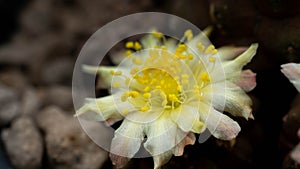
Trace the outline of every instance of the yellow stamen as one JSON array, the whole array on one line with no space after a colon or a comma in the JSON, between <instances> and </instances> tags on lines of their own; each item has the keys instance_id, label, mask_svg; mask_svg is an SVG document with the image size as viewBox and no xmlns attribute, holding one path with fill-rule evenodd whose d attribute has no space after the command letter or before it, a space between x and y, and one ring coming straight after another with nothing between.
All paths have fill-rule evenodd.
<instances>
[{"instance_id":1,"label":"yellow stamen","mask_svg":"<svg viewBox=\"0 0 300 169\"><path fill-rule=\"evenodd\" d=\"M138 59L134 57L132 60L133 63L137 65L142 65L143 64L142 60Z\"/></svg>"},{"instance_id":2,"label":"yellow stamen","mask_svg":"<svg viewBox=\"0 0 300 169\"><path fill-rule=\"evenodd\" d=\"M142 106L140 110L143 112L145 112L149 110L150 108L147 106L143 106L143 108Z\"/></svg>"},{"instance_id":3,"label":"yellow stamen","mask_svg":"<svg viewBox=\"0 0 300 169\"><path fill-rule=\"evenodd\" d=\"M119 82L115 82L115 84L114 82L112 86L115 88L117 88L121 86L121 83Z\"/></svg>"},{"instance_id":4,"label":"yellow stamen","mask_svg":"<svg viewBox=\"0 0 300 169\"><path fill-rule=\"evenodd\" d=\"M139 96L139 92L135 91L131 91L128 93L130 97L135 98L137 98Z\"/></svg>"},{"instance_id":5,"label":"yellow stamen","mask_svg":"<svg viewBox=\"0 0 300 169\"><path fill-rule=\"evenodd\" d=\"M187 41L190 41L193 37L193 35L192 30L189 29L185 31L184 35L187 39Z\"/></svg>"},{"instance_id":6,"label":"yellow stamen","mask_svg":"<svg viewBox=\"0 0 300 169\"><path fill-rule=\"evenodd\" d=\"M150 87L148 86L144 88L144 92L149 92L150 91Z\"/></svg>"},{"instance_id":7,"label":"yellow stamen","mask_svg":"<svg viewBox=\"0 0 300 169\"><path fill-rule=\"evenodd\" d=\"M162 45L164 46L161 46L162 51L163 50L167 50L166 46Z\"/></svg>"},{"instance_id":8,"label":"yellow stamen","mask_svg":"<svg viewBox=\"0 0 300 169\"><path fill-rule=\"evenodd\" d=\"M151 97L151 93L144 93L143 96L144 98L149 99Z\"/></svg>"},{"instance_id":9,"label":"yellow stamen","mask_svg":"<svg viewBox=\"0 0 300 169\"><path fill-rule=\"evenodd\" d=\"M129 113L129 110L126 110L126 109L122 111L122 114L125 115Z\"/></svg>"},{"instance_id":10,"label":"yellow stamen","mask_svg":"<svg viewBox=\"0 0 300 169\"><path fill-rule=\"evenodd\" d=\"M174 94L169 94L169 96L168 96L170 101L175 102L177 102L179 100L177 96Z\"/></svg>"},{"instance_id":11,"label":"yellow stamen","mask_svg":"<svg viewBox=\"0 0 300 169\"><path fill-rule=\"evenodd\" d=\"M189 75L188 74L182 74L182 76L181 74L182 78L187 78L185 79L189 78Z\"/></svg>"},{"instance_id":12,"label":"yellow stamen","mask_svg":"<svg viewBox=\"0 0 300 169\"><path fill-rule=\"evenodd\" d=\"M121 96L121 101L124 102L126 101L129 96L129 92L127 91L128 92L124 92Z\"/></svg>"},{"instance_id":13,"label":"yellow stamen","mask_svg":"<svg viewBox=\"0 0 300 169\"><path fill-rule=\"evenodd\" d=\"M199 41L196 45L197 49L198 47L199 52L203 52L205 48L205 46L200 42Z\"/></svg>"},{"instance_id":14,"label":"yellow stamen","mask_svg":"<svg viewBox=\"0 0 300 169\"><path fill-rule=\"evenodd\" d=\"M126 50L125 54L128 58L132 53L132 51L130 50Z\"/></svg>"},{"instance_id":15,"label":"yellow stamen","mask_svg":"<svg viewBox=\"0 0 300 169\"><path fill-rule=\"evenodd\" d=\"M181 53L187 50L187 46L184 44L179 44L176 50L176 53Z\"/></svg>"},{"instance_id":16,"label":"yellow stamen","mask_svg":"<svg viewBox=\"0 0 300 169\"><path fill-rule=\"evenodd\" d=\"M205 51L205 54L212 54L212 51L216 48L212 45L209 45Z\"/></svg>"},{"instance_id":17,"label":"yellow stamen","mask_svg":"<svg viewBox=\"0 0 300 169\"><path fill-rule=\"evenodd\" d=\"M163 36L163 34L159 32L158 32L155 30L153 30L152 33L154 37L158 38L162 38Z\"/></svg>"},{"instance_id":18,"label":"yellow stamen","mask_svg":"<svg viewBox=\"0 0 300 169\"><path fill-rule=\"evenodd\" d=\"M200 76L200 80L205 83L208 82L210 82L210 77L207 72L202 72Z\"/></svg>"},{"instance_id":19,"label":"yellow stamen","mask_svg":"<svg viewBox=\"0 0 300 169\"><path fill-rule=\"evenodd\" d=\"M194 56L193 54L188 54L188 58L189 60L193 60Z\"/></svg>"},{"instance_id":20,"label":"yellow stamen","mask_svg":"<svg viewBox=\"0 0 300 169\"><path fill-rule=\"evenodd\" d=\"M137 73L138 73L139 69L137 67L133 67L135 68L131 69L130 74L133 75Z\"/></svg>"},{"instance_id":21,"label":"yellow stamen","mask_svg":"<svg viewBox=\"0 0 300 169\"><path fill-rule=\"evenodd\" d=\"M210 57L209 58L209 62L214 62L212 63L216 62L216 58L212 56Z\"/></svg>"},{"instance_id":22,"label":"yellow stamen","mask_svg":"<svg viewBox=\"0 0 300 169\"><path fill-rule=\"evenodd\" d=\"M218 50L217 49L213 49L211 52L212 55L214 55L218 53Z\"/></svg>"},{"instance_id":23,"label":"yellow stamen","mask_svg":"<svg viewBox=\"0 0 300 169\"><path fill-rule=\"evenodd\" d=\"M130 82L131 79L127 77L125 81L125 84L128 86Z\"/></svg>"},{"instance_id":24,"label":"yellow stamen","mask_svg":"<svg viewBox=\"0 0 300 169\"><path fill-rule=\"evenodd\" d=\"M126 41L125 47L128 48L133 48L134 47L134 43L131 41L127 42Z\"/></svg>"},{"instance_id":25,"label":"yellow stamen","mask_svg":"<svg viewBox=\"0 0 300 169\"><path fill-rule=\"evenodd\" d=\"M136 50L140 50L142 47L140 43L139 42L135 42L134 45L134 49Z\"/></svg>"},{"instance_id":26,"label":"yellow stamen","mask_svg":"<svg viewBox=\"0 0 300 169\"><path fill-rule=\"evenodd\" d=\"M116 71L112 70L109 72L113 75L118 75L116 76L121 75L122 75L122 72L120 71Z\"/></svg>"}]
</instances>

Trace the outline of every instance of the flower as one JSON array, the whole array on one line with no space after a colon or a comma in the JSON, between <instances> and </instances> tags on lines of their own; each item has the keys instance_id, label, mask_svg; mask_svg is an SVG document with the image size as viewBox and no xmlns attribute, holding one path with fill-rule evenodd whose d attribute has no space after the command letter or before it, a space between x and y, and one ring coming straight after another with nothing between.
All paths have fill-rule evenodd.
<instances>
[{"instance_id":1,"label":"flower","mask_svg":"<svg viewBox=\"0 0 300 169\"><path fill-rule=\"evenodd\" d=\"M97 72L100 76L100 87L111 88L111 95L95 99L87 99L85 104L77 111L77 116L86 114L90 111L98 113L96 118L110 125L119 120L123 120L120 126L115 132L111 145L110 156L113 163L118 168L123 167L139 150L142 145L153 157L155 169L159 168L173 156L182 156L185 146L194 144L196 139L195 133L202 133L205 129L209 130L214 137L224 140L230 140L235 138L241 129L238 123L223 113L223 110L234 116L240 116L253 119L251 106L252 102L246 93L256 87L256 74L249 70L242 70L243 66L250 62L256 51L258 44L252 44L249 48L228 46L217 49L207 40L205 34L209 34L209 28L193 38L192 30L187 30L179 42L173 39L168 39L161 33L155 30L138 42L127 42L125 46L128 50L124 53L124 59L116 66L106 66L94 67L85 65L83 69L87 72Z\"/></svg>"},{"instance_id":2,"label":"flower","mask_svg":"<svg viewBox=\"0 0 300 169\"><path fill-rule=\"evenodd\" d=\"M300 64L294 63L289 63L281 65L281 71L289 80L294 86L297 90L299 93L300 91Z\"/></svg>"}]
</instances>

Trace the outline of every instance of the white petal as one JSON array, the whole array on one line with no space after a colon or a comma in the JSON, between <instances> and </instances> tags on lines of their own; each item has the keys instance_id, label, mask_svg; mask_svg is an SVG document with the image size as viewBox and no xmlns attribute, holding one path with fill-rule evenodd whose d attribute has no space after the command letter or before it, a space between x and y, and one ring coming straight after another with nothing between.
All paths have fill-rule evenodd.
<instances>
[{"instance_id":1,"label":"white petal","mask_svg":"<svg viewBox=\"0 0 300 169\"><path fill-rule=\"evenodd\" d=\"M246 47L241 47L227 46L223 46L219 48L218 47L218 52L219 56L222 61L227 61L232 60L234 59L247 49Z\"/></svg>"},{"instance_id":2,"label":"white petal","mask_svg":"<svg viewBox=\"0 0 300 169\"><path fill-rule=\"evenodd\" d=\"M115 135L112 141L111 146L110 153L111 151L110 157L113 163L117 168L121 168L127 163L129 159L134 157L134 156L138 151L143 140L144 140L144 136L143 129L144 131L143 125L137 124L125 119L122 123L120 127L115 131Z\"/></svg>"},{"instance_id":3,"label":"white petal","mask_svg":"<svg viewBox=\"0 0 300 169\"><path fill-rule=\"evenodd\" d=\"M289 64L284 64L280 66L282 67L281 71L289 80L295 87L299 93L300 91L300 64L292 63L287 63Z\"/></svg>"},{"instance_id":4,"label":"white petal","mask_svg":"<svg viewBox=\"0 0 300 169\"><path fill-rule=\"evenodd\" d=\"M174 122L185 132L187 132L191 131L195 133L199 133L203 132L204 128L205 128L203 123L199 121L199 117L198 108L193 106L183 105L182 104L181 108L178 108L172 111L171 113L171 117Z\"/></svg>"},{"instance_id":5,"label":"white petal","mask_svg":"<svg viewBox=\"0 0 300 169\"><path fill-rule=\"evenodd\" d=\"M206 125L206 126L213 136L219 139L224 140L230 140L236 137L238 134L240 130L240 128L239 124L227 116L217 111L213 108L209 108L208 105L203 105L199 111L200 111L200 118Z\"/></svg>"},{"instance_id":6,"label":"white petal","mask_svg":"<svg viewBox=\"0 0 300 169\"><path fill-rule=\"evenodd\" d=\"M224 68L226 76L230 76L229 77L234 73L242 70L243 66L250 62L256 53L257 47L258 49L258 44L256 43L252 44L251 45L244 53L243 53L233 60L229 61L226 63L224 63Z\"/></svg>"},{"instance_id":7,"label":"white petal","mask_svg":"<svg viewBox=\"0 0 300 169\"><path fill-rule=\"evenodd\" d=\"M206 46L206 47L210 45L211 43L208 38L208 37L212 30L212 27L209 27L207 28L197 35L190 41L185 44L188 46L188 51L192 53L197 54L197 56L202 56L202 53L199 53L198 49L197 48L197 43L200 42L205 46Z\"/></svg>"},{"instance_id":8,"label":"white petal","mask_svg":"<svg viewBox=\"0 0 300 169\"><path fill-rule=\"evenodd\" d=\"M184 147L187 145L193 145L195 142L196 138L194 133L190 132L189 132L185 138L178 144L176 146L174 149L174 155L177 156L182 156L184 151Z\"/></svg>"},{"instance_id":9,"label":"white petal","mask_svg":"<svg viewBox=\"0 0 300 169\"><path fill-rule=\"evenodd\" d=\"M160 43L158 38L156 38L151 34L148 35L141 39L141 43L144 49L155 48L156 46L160 46Z\"/></svg>"},{"instance_id":10,"label":"white petal","mask_svg":"<svg viewBox=\"0 0 300 169\"><path fill-rule=\"evenodd\" d=\"M204 94L205 99L210 100L212 103L214 108L220 111L225 111L235 116L241 116L247 119L252 117L252 110L251 105L252 107L252 100L240 87L228 81L226 82L214 84L214 91L212 92L205 92L205 96ZM205 87L203 90L206 91ZM225 85L223 84L226 83Z\"/></svg>"},{"instance_id":11,"label":"white petal","mask_svg":"<svg viewBox=\"0 0 300 169\"><path fill-rule=\"evenodd\" d=\"M243 89L244 91L248 92L252 90L256 87L256 74L251 71L252 70L246 69L248 70L243 70L240 74L235 77L233 77L230 79L229 80L233 82Z\"/></svg>"},{"instance_id":12,"label":"white petal","mask_svg":"<svg viewBox=\"0 0 300 169\"><path fill-rule=\"evenodd\" d=\"M153 156L154 165L154 169L159 169L170 160L173 154L171 153L174 151L170 150L164 153L159 155Z\"/></svg>"},{"instance_id":13,"label":"white petal","mask_svg":"<svg viewBox=\"0 0 300 169\"><path fill-rule=\"evenodd\" d=\"M95 66L83 65L83 71L87 72L88 73L95 74L99 74L100 76L97 83L97 87L101 88L105 88L107 89L111 87L113 76L111 72L114 71L122 71L123 74L128 75L130 70L124 67L106 66L98 66L100 67ZM114 77L116 78L118 77L116 76Z\"/></svg>"},{"instance_id":14,"label":"white petal","mask_svg":"<svg viewBox=\"0 0 300 169\"><path fill-rule=\"evenodd\" d=\"M78 110L76 112L75 116L79 116L84 118L85 119L99 121L104 121L110 119L122 119L123 117L119 114L117 109L116 109L112 95L104 97L101 98L95 99L93 99L91 98L86 100L85 104ZM122 106L126 106L124 102Z\"/></svg>"},{"instance_id":15,"label":"white petal","mask_svg":"<svg viewBox=\"0 0 300 169\"><path fill-rule=\"evenodd\" d=\"M179 143L183 140L187 133L184 132L180 130L176 124L171 120L170 121L170 117L164 114L158 119L152 123L146 126L145 133L147 136L147 140L144 144L145 149L153 156L159 155L166 152L171 150Z\"/></svg>"},{"instance_id":16,"label":"white petal","mask_svg":"<svg viewBox=\"0 0 300 169\"><path fill-rule=\"evenodd\" d=\"M111 57L110 57L112 61L115 65L119 65L126 57L126 50L122 50L118 51L114 51L110 52Z\"/></svg>"}]
</instances>

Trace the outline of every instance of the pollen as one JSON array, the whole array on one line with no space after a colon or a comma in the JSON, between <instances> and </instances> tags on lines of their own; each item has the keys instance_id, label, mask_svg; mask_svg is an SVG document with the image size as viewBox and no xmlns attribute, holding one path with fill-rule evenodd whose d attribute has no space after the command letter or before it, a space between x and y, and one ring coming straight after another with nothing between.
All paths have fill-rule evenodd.
<instances>
[{"instance_id":1,"label":"pollen","mask_svg":"<svg viewBox=\"0 0 300 169\"><path fill-rule=\"evenodd\" d=\"M210 77L207 72L202 72L200 76L200 81L204 82L205 83L210 82Z\"/></svg>"},{"instance_id":2,"label":"pollen","mask_svg":"<svg viewBox=\"0 0 300 169\"><path fill-rule=\"evenodd\" d=\"M215 53L216 50L214 46L212 45L210 45L206 48L205 53L206 54L211 54Z\"/></svg>"},{"instance_id":3,"label":"pollen","mask_svg":"<svg viewBox=\"0 0 300 169\"><path fill-rule=\"evenodd\" d=\"M181 53L187 50L187 46L184 44L179 44L176 50L176 53Z\"/></svg>"},{"instance_id":4,"label":"pollen","mask_svg":"<svg viewBox=\"0 0 300 169\"><path fill-rule=\"evenodd\" d=\"M216 57L212 56L210 57L209 58L209 62L213 62L212 63L216 62Z\"/></svg>"},{"instance_id":5,"label":"pollen","mask_svg":"<svg viewBox=\"0 0 300 169\"><path fill-rule=\"evenodd\" d=\"M142 65L143 64L142 60L138 59L134 57L132 60L133 63L137 65Z\"/></svg>"},{"instance_id":6,"label":"pollen","mask_svg":"<svg viewBox=\"0 0 300 169\"><path fill-rule=\"evenodd\" d=\"M188 58L189 60L193 60L194 59L194 55L192 54L188 54Z\"/></svg>"},{"instance_id":7,"label":"pollen","mask_svg":"<svg viewBox=\"0 0 300 169\"><path fill-rule=\"evenodd\" d=\"M112 86L115 88L117 88L121 86L121 83L119 82L115 82L115 84L114 82Z\"/></svg>"},{"instance_id":8,"label":"pollen","mask_svg":"<svg viewBox=\"0 0 300 169\"><path fill-rule=\"evenodd\" d=\"M128 58L132 53L132 51L130 50L126 50L125 54Z\"/></svg>"},{"instance_id":9,"label":"pollen","mask_svg":"<svg viewBox=\"0 0 300 169\"><path fill-rule=\"evenodd\" d=\"M127 42L126 41L125 47L128 48L133 48L134 47L134 43L131 41Z\"/></svg>"},{"instance_id":10,"label":"pollen","mask_svg":"<svg viewBox=\"0 0 300 169\"><path fill-rule=\"evenodd\" d=\"M154 87L157 89L161 89L162 87L158 85L159 86Z\"/></svg>"},{"instance_id":11,"label":"pollen","mask_svg":"<svg viewBox=\"0 0 300 169\"><path fill-rule=\"evenodd\" d=\"M205 46L200 42L199 41L196 45L197 49L198 47L199 52L203 52L205 48Z\"/></svg>"},{"instance_id":12,"label":"pollen","mask_svg":"<svg viewBox=\"0 0 300 169\"><path fill-rule=\"evenodd\" d=\"M143 108L142 106L140 110L143 112L145 112L149 110L150 108L147 106L143 106Z\"/></svg>"},{"instance_id":13,"label":"pollen","mask_svg":"<svg viewBox=\"0 0 300 169\"><path fill-rule=\"evenodd\" d=\"M149 92L150 91L150 87L148 86L144 88L144 92Z\"/></svg>"},{"instance_id":14,"label":"pollen","mask_svg":"<svg viewBox=\"0 0 300 169\"><path fill-rule=\"evenodd\" d=\"M134 44L134 48L135 50L139 50L143 48L142 47L140 43L139 42L135 42Z\"/></svg>"},{"instance_id":15,"label":"pollen","mask_svg":"<svg viewBox=\"0 0 300 169\"><path fill-rule=\"evenodd\" d=\"M185 79L189 78L189 75L187 74L183 74L181 75L183 79L184 77Z\"/></svg>"},{"instance_id":16,"label":"pollen","mask_svg":"<svg viewBox=\"0 0 300 169\"><path fill-rule=\"evenodd\" d=\"M126 76L125 83L127 86L130 84L131 79L127 77Z\"/></svg>"},{"instance_id":17,"label":"pollen","mask_svg":"<svg viewBox=\"0 0 300 169\"><path fill-rule=\"evenodd\" d=\"M163 45L162 47L161 45L161 49L165 51L166 49L167 51L167 47Z\"/></svg>"},{"instance_id":18,"label":"pollen","mask_svg":"<svg viewBox=\"0 0 300 169\"><path fill-rule=\"evenodd\" d=\"M124 102L126 101L129 96L129 92L127 91L128 92L124 92L121 96L121 101Z\"/></svg>"},{"instance_id":19,"label":"pollen","mask_svg":"<svg viewBox=\"0 0 300 169\"><path fill-rule=\"evenodd\" d=\"M193 35L192 30L189 29L185 31L184 35L187 39L187 41L190 41L193 37Z\"/></svg>"},{"instance_id":20,"label":"pollen","mask_svg":"<svg viewBox=\"0 0 300 169\"><path fill-rule=\"evenodd\" d=\"M135 91L130 91L128 94L129 96L133 98L137 98L139 96L139 92Z\"/></svg>"},{"instance_id":21,"label":"pollen","mask_svg":"<svg viewBox=\"0 0 300 169\"><path fill-rule=\"evenodd\" d=\"M170 101L173 102L177 102L179 100L178 97L174 94L169 94L169 96L168 96Z\"/></svg>"},{"instance_id":22,"label":"pollen","mask_svg":"<svg viewBox=\"0 0 300 169\"><path fill-rule=\"evenodd\" d=\"M160 32L155 31L157 30L153 30L152 33L153 36L157 38L162 38L163 36L164 35Z\"/></svg>"},{"instance_id":23,"label":"pollen","mask_svg":"<svg viewBox=\"0 0 300 169\"><path fill-rule=\"evenodd\" d=\"M151 96L151 94L149 93L144 93L143 96L144 98L149 99Z\"/></svg>"},{"instance_id":24,"label":"pollen","mask_svg":"<svg viewBox=\"0 0 300 169\"><path fill-rule=\"evenodd\" d=\"M136 75L134 74L138 73L139 69L137 67L133 67L135 68L131 69L130 74L132 75Z\"/></svg>"},{"instance_id":25,"label":"pollen","mask_svg":"<svg viewBox=\"0 0 300 169\"><path fill-rule=\"evenodd\" d=\"M129 110L126 109L122 111L122 114L125 115L129 113Z\"/></svg>"},{"instance_id":26,"label":"pollen","mask_svg":"<svg viewBox=\"0 0 300 169\"><path fill-rule=\"evenodd\" d=\"M122 71L116 71L112 70L109 72L113 75L117 75L115 76L122 75Z\"/></svg>"}]
</instances>

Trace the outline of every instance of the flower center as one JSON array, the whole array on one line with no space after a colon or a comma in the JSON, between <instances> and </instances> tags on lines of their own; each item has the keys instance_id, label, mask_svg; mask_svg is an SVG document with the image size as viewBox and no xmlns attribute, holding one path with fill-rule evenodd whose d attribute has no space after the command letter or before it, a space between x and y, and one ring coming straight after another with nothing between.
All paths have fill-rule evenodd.
<instances>
[{"instance_id":1,"label":"flower center","mask_svg":"<svg viewBox=\"0 0 300 169\"><path fill-rule=\"evenodd\" d=\"M162 97L162 101L161 105L166 109L178 107L183 100L183 98L181 95L181 88L179 85L179 81L174 78L166 71L161 69L153 68L147 68L134 75L134 79L142 86L143 86L143 90L142 96L149 102L156 97Z\"/></svg>"},{"instance_id":2,"label":"flower center","mask_svg":"<svg viewBox=\"0 0 300 169\"><path fill-rule=\"evenodd\" d=\"M119 81L115 81L112 85L113 88L123 88L120 96L121 102L129 101L135 110L146 112L159 108L164 110L169 109L175 109L181 105L182 103L197 100L202 100L204 92L202 90L211 80L207 70L206 69L206 64L212 63L211 68L213 68L216 61L215 54L218 52L212 44L206 47L200 42L192 43L197 50L196 52L201 53L206 57L204 62L194 55L195 53L190 50L186 44L181 42L185 40L189 42L192 38L192 34L190 30L186 30L184 36L177 45L171 46L165 46L167 43L165 38L161 33L154 31L153 35L158 41L156 46L151 46L155 39L148 40L149 47L144 49L139 42L127 42L125 46L128 50L126 52L126 58L123 63L125 67L131 66L130 71L123 74L121 71L112 72L112 75L117 76L122 76ZM134 110L124 110L123 115Z\"/></svg>"}]
</instances>

